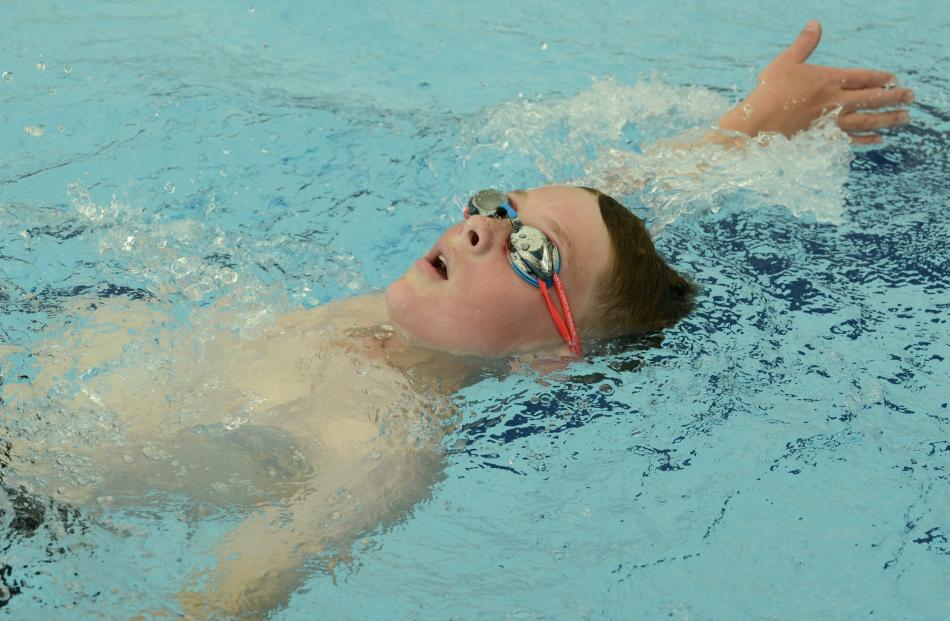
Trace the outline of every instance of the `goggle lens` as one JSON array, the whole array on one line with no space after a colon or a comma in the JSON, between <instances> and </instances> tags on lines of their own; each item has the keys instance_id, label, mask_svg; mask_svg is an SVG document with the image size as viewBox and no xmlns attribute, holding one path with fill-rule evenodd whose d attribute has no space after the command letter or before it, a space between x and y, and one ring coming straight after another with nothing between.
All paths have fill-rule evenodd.
<instances>
[{"instance_id":1,"label":"goggle lens","mask_svg":"<svg viewBox=\"0 0 950 621\"><path fill-rule=\"evenodd\" d=\"M490 189L480 191L470 198L466 207L463 213L466 219L472 216L477 215L490 218L506 218L514 220L518 217L516 210L509 204L506 194L496 190Z\"/></svg>"}]
</instances>

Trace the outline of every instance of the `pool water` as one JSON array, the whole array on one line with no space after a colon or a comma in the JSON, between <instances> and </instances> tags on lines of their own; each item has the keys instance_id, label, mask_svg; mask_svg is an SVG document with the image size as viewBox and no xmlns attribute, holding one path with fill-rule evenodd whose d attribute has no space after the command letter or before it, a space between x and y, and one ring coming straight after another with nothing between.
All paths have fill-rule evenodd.
<instances>
[{"instance_id":1,"label":"pool water","mask_svg":"<svg viewBox=\"0 0 950 621\"><path fill-rule=\"evenodd\" d=\"M872 12L861 2L779 4L663 2L585 4L566 2L401 3L181 2L127 4L105 1L5 3L0 8L6 31L0 63L0 347L37 343L91 301L126 297L170 301L182 328L205 330L194 318L216 303L235 309L249 331L286 311L380 290L430 246L473 190L574 182L603 186L649 222L661 251L702 286L697 312L655 342L611 347L553 374L522 372L483 380L454 394L461 424L445 441L445 477L406 518L361 538L331 573L316 564L303 586L272 619L789 619L943 619L950 599L950 448L948 294L950 84L945 72L947 19L941 3L916 0ZM182 577L210 562L208 552L238 517L230 512L195 517L186 499L158 494L147 506L74 508L26 490L0 445L0 619L118 619L173 604ZM889 69L916 92L912 126L889 132L883 148L853 150L830 125L741 154L716 151L646 153L643 146L710 123L752 85L760 69L814 16L826 32L814 63ZM0 432L42 444L68 433L92 444L106 440L88 415L38 407L27 417L0 402ZM27 382L39 362L27 353L6 354L0 361L4 385ZM78 373L63 390L81 390ZM690 174L702 160L709 174Z\"/></svg>"}]
</instances>

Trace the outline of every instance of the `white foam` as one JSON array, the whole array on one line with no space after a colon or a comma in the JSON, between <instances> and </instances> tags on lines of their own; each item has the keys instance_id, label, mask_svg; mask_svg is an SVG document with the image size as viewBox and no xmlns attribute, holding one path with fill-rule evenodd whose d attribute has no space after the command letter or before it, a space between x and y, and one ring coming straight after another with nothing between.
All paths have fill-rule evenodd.
<instances>
[{"instance_id":1,"label":"white foam","mask_svg":"<svg viewBox=\"0 0 950 621\"><path fill-rule=\"evenodd\" d=\"M612 149L593 164L591 174L578 182L601 188L605 192L622 195L642 188L642 201L653 210L652 230L655 234L684 214L703 212L716 212L725 207L747 210L765 206L781 206L797 217L810 215L820 222L841 224L852 153L848 137L836 127L833 116L823 118L810 129L789 139L777 134L762 135L746 142L744 148L730 148L711 143L687 148L672 142L661 144L643 155Z\"/></svg>"},{"instance_id":2,"label":"white foam","mask_svg":"<svg viewBox=\"0 0 950 621\"><path fill-rule=\"evenodd\" d=\"M710 143L683 149L683 142L700 141L729 106L727 98L706 88L673 86L654 79L641 81L629 87L610 78L594 81L590 88L568 98L535 101L515 98L486 110L464 124L460 149L464 160L484 156L484 150L528 155L548 182L592 186L619 197L641 191L641 199L652 209L654 234L684 214L718 211L724 207L750 209L769 205L786 207L795 217L809 215L822 222L841 223L846 194L845 187L852 157L849 138L837 128L831 114L791 139L774 134L752 140L741 150Z\"/></svg>"}]
</instances>

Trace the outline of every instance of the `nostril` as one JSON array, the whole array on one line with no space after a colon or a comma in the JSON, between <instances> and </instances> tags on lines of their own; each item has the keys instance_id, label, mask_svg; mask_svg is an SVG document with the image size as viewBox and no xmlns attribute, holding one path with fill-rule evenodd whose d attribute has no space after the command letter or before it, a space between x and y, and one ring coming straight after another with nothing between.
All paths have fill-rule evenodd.
<instances>
[{"instance_id":1,"label":"nostril","mask_svg":"<svg viewBox=\"0 0 950 621\"><path fill-rule=\"evenodd\" d=\"M479 241L479 237L476 231L471 231L469 232L470 242L472 246L476 246Z\"/></svg>"}]
</instances>

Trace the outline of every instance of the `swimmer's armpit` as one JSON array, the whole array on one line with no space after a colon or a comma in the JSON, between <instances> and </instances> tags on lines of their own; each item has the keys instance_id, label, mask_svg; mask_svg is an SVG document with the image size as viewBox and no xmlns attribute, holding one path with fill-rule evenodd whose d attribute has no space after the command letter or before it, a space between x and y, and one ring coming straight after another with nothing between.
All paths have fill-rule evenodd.
<instances>
[{"instance_id":1,"label":"swimmer's armpit","mask_svg":"<svg viewBox=\"0 0 950 621\"><path fill-rule=\"evenodd\" d=\"M838 110L837 124L857 144L874 144L883 141L878 131L906 125L910 120L905 109L888 110L913 103L914 95L910 89L898 87L895 76L889 72L865 69L851 69L819 66L805 63L821 41L821 25L812 19L791 45L779 54L760 74L757 86L749 96L720 119L719 127L754 137L763 132L779 133L790 137L808 128L816 120L826 113Z\"/></svg>"}]
</instances>

